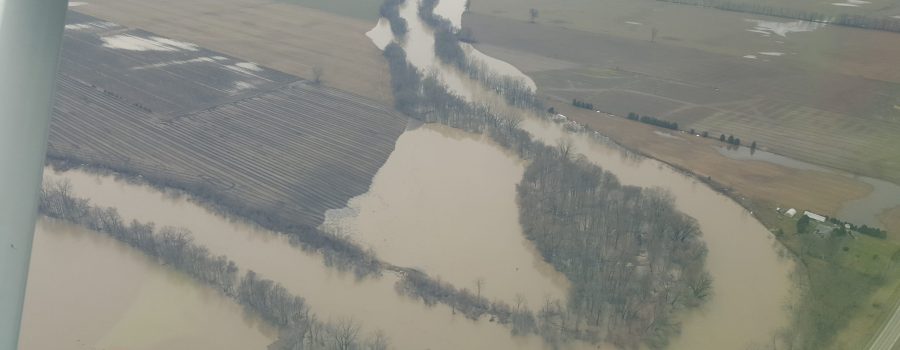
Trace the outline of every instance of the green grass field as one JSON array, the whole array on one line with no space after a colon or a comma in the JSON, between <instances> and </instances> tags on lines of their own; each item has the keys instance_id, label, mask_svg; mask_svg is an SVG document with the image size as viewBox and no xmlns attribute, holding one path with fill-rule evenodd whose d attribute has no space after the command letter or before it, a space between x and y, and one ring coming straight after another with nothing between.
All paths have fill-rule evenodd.
<instances>
[{"instance_id":1,"label":"green grass field","mask_svg":"<svg viewBox=\"0 0 900 350\"><path fill-rule=\"evenodd\" d=\"M817 349L861 349L879 330L881 325L893 313L893 307L900 298L900 244L859 234L852 236L822 236L810 233L797 234L796 227L797 219L785 217L770 210L754 211L775 232L784 232L776 237L797 257L805 273L801 281L804 286L803 296L796 304L796 321L788 334L803 334L814 339L805 343Z\"/></svg>"}]
</instances>

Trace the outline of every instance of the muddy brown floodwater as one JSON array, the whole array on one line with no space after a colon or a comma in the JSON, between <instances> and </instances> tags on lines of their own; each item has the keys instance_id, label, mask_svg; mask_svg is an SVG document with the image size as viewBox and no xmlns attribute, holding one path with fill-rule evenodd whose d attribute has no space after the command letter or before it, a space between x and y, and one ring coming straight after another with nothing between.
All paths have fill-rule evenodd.
<instances>
[{"instance_id":1,"label":"muddy brown floodwater","mask_svg":"<svg viewBox=\"0 0 900 350\"><path fill-rule=\"evenodd\" d=\"M277 332L255 316L246 314L241 306L217 292L155 262L143 254L103 234L70 224L42 218L36 226L19 347L23 350L129 349L136 350L167 349L263 349L277 338Z\"/></svg>"},{"instance_id":2,"label":"muddy brown floodwater","mask_svg":"<svg viewBox=\"0 0 900 350\"><path fill-rule=\"evenodd\" d=\"M65 179L71 182L75 196L89 198L94 205L116 207L126 222L134 219L162 226L184 227L192 231L195 242L206 247L214 254L225 254L241 268L253 270L265 277L281 283L293 294L304 297L315 314L322 320L353 319L360 323L367 336L376 330L383 330L396 349L543 349L543 341L535 336L512 336L508 328L485 319L474 321L453 313L449 308L441 305L427 307L422 302L399 296L393 287L398 276L388 273L377 279L356 280L352 274L344 274L324 265L322 257L291 246L286 236L216 215L183 197L173 196L148 187L131 184L108 176L99 176L76 170L56 172L48 168L44 171L46 179ZM593 348L580 343L571 348ZM199 348L211 348L205 345Z\"/></svg>"},{"instance_id":3,"label":"muddy brown floodwater","mask_svg":"<svg viewBox=\"0 0 900 350\"><path fill-rule=\"evenodd\" d=\"M440 125L426 124L416 126L402 135L389 159L376 175L369 192L351 200L347 208L327 212L325 228L338 228L366 246L371 246L382 260L398 265L417 268L451 283L478 292L475 281L482 280L481 294L491 299L497 298L512 304L520 295L534 308L548 298L565 300L568 283L565 277L542 259L531 242L524 238L519 221L519 212L516 203L516 186L523 176L524 163L516 157L482 137Z\"/></svg>"},{"instance_id":4,"label":"muddy brown floodwater","mask_svg":"<svg viewBox=\"0 0 900 350\"><path fill-rule=\"evenodd\" d=\"M416 15L416 1L408 0L400 12L409 24L410 32L402 43L411 63L423 71L432 72L442 79L448 89L473 102L485 104L504 115L522 118L522 128L550 146L563 141L571 142L578 153L617 176L623 184L645 187L659 187L671 193L679 210L697 220L708 248L707 266L714 280L712 298L703 308L683 315L682 334L674 339L671 349L742 349L752 345L770 344L776 332L789 324L789 304L793 302L795 285L791 278L795 265L769 231L738 204L691 177L685 175L657 161L631 155L594 133L567 131L563 124L549 122L534 114L505 106L497 96L469 80L455 68L446 66L434 58L434 41L431 32ZM442 0L435 13L458 25L463 12L465 0ZM366 34L381 48L387 43L390 34L382 24ZM519 77L528 83L529 78L505 65L494 70L499 73ZM483 60L488 66L497 60ZM469 55L483 58L482 54Z\"/></svg>"}]
</instances>

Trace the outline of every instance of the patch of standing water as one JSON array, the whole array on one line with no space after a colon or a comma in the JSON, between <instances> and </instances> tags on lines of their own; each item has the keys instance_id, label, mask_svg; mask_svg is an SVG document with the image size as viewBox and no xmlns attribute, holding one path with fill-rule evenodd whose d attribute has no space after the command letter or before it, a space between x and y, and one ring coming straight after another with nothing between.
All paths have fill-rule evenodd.
<instances>
[{"instance_id":1,"label":"patch of standing water","mask_svg":"<svg viewBox=\"0 0 900 350\"><path fill-rule=\"evenodd\" d=\"M449 0L440 0L434 10L434 13L450 21L456 28L462 28L462 16L466 11L466 0L461 1ZM407 2L416 2L416 0L407 0Z\"/></svg>"},{"instance_id":2,"label":"patch of standing water","mask_svg":"<svg viewBox=\"0 0 900 350\"><path fill-rule=\"evenodd\" d=\"M752 29L747 29L747 31L758 33L764 36L776 35L782 37L786 37L789 33L810 32L825 26L824 23L805 21L779 22L751 19L745 19L745 21L755 24Z\"/></svg>"},{"instance_id":3,"label":"patch of standing water","mask_svg":"<svg viewBox=\"0 0 900 350\"><path fill-rule=\"evenodd\" d=\"M181 51L198 51L197 45L193 44L160 37L143 37L127 34L119 34L101 38L104 47L132 51L164 51L168 52Z\"/></svg>"},{"instance_id":4,"label":"patch of standing water","mask_svg":"<svg viewBox=\"0 0 900 350\"><path fill-rule=\"evenodd\" d=\"M567 279L541 258L531 242L523 236L516 200L516 186L524 174L524 162L483 137L436 124L424 124L407 130L398 140L388 160L375 176L368 192L351 200L346 208L327 212L324 228L350 235L354 240L373 248L380 259L398 265L418 268L458 287L477 291L476 280L484 281L480 294L491 300L499 299L511 304L520 296L532 307L540 305L548 298L565 301L568 288Z\"/></svg>"},{"instance_id":5,"label":"patch of standing water","mask_svg":"<svg viewBox=\"0 0 900 350\"><path fill-rule=\"evenodd\" d=\"M92 30L94 29L105 30L118 27L118 25L114 23L105 21L96 21L92 22L72 24L65 25L64 30Z\"/></svg>"},{"instance_id":6,"label":"patch of standing water","mask_svg":"<svg viewBox=\"0 0 900 350\"><path fill-rule=\"evenodd\" d=\"M840 175L852 178L870 185L874 189L865 197L843 202L836 215L839 219L859 225L865 225L882 228L885 226L878 220L878 215L885 211L900 205L900 186L883 180L850 174L765 151L758 151L751 152L749 148L743 147L736 149L728 149L724 147L716 147L719 153L729 158L741 160L755 160L764 161L796 169L816 171Z\"/></svg>"},{"instance_id":7,"label":"patch of standing water","mask_svg":"<svg viewBox=\"0 0 900 350\"><path fill-rule=\"evenodd\" d=\"M860 0L847 0L846 2L834 3L831 4L835 6L850 7L859 7L862 5L870 4L871 2L870 1Z\"/></svg>"},{"instance_id":8,"label":"patch of standing water","mask_svg":"<svg viewBox=\"0 0 900 350\"><path fill-rule=\"evenodd\" d=\"M317 316L324 320L336 320L349 317L360 323L365 333L383 329L396 349L543 349L543 342L538 336L512 336L508 328L483 318L476 321L467 319L441 304L430 308L419 301L399 296L395 290L396 275L388 273L381 277L358 280L351 274L341 273L325 265L320 255L308 253L291 245L285 235L276 233L214 214L182 197L170 195L148 187L131 184L106 176L98 176L75 170L60 172L44 169L45 179L68 179L72 184L73 194L90 200L94 205L116 207L126 223L134 219L162 226L184 227L192 231L194 243L207 247L213 255L225 255L243 269L255 271L264 277L282 283L291 293L303 297Z\"/></svg>"},{"instance_id":9,"label":"patch of standing water","mask_svg":"<svg viewBox=\"0 0 900 350\"><path fill-rule=\"evenodd\" d=\"M391 31L389 21L383 17L378 20L378 22L375 27L373 27L369 32L365 33L375 45L378 49L383 50L393 39L393 35Z\"/></svg>"},{"instance_id":10,"label":"patch of standing water","mask_svg":"<svg viewBox=\"0 0 900 350\"><path fill-rule=\"evenodd\" d=\"M681 138L677 136L667 132L664 132L656 130L655 129L654 134L661 137L673 139L678 140L682 140Z\"/></svg>"}]
</instances>

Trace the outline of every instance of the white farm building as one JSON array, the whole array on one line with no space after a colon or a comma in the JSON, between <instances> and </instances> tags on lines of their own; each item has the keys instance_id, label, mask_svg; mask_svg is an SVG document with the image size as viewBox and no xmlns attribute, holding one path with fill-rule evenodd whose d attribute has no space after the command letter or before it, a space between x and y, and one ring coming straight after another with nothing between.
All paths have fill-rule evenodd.
<instances>
[{"instance_id":1,"label":"white farm building","mask_svg":"<svg viewBox=\"0 0 900 350\"><path fill-rule=\"evenodd\" d=\"M826 221L826 217L818 214L813 213L808 211L804 211L804 215L816 221L825 223L824 222Z\"/></svg>"}]
</instances>

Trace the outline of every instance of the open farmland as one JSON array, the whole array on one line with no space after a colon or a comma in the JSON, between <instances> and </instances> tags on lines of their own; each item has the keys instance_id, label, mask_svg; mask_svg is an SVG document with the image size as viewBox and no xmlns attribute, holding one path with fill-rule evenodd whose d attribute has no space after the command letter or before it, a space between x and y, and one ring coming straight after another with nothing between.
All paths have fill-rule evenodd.
<instances>
[{"instance_id":1,"label":"open farmland","mask_svg":"<svg viewBox=\"0 0 900 350\"><path fill-rule=\"evenodd\" d=\"M192 111L208 108L233 100L254 96L262 92L280 88L299 78L260 66L254 62L247 62L201 48L191 43L164 38L142 30L128 28L72 11L68 16L60 62L65 74L91 86L98 87L117 97L130 101L149 112L175 116Z\"/></svg>"},{"instance_id":2,"label":"open farmland","mask_svg":"<svg viewBox=\"0 0 900 350\"><path fill-rule=\"evenodd\" d=\"M380 17L379 12L379 8L383 1L379 0L278 0L282 2L293 4L346 16L374 22Z\"/></svg>"},{"instance_id":3,"label":"open farmland","mask_svg":"<svg viewBox=\"0 0 900 350\"><path fill-rule=\"evenodd\" d=\"M764 7L781 8L798 11L819 13L831 16L846 15L850 15L869 16L875 18L891 18L896 19L900 12L900 4L892 0L833 0L829 1L811 0L793 0L789 1L769 0L741 0L737 1L731 1L732 4L748 5Z\"/></svg>"},{"instance_id":4,"label":"open farmland","mask_svg":"<svg viewBox=\"0 0 900 350\"><path fill-rule=\"evenodd\" d=\"M543 94L570 101L575 98L593 103L600 109L621 115L633 112L652 115L679 123L681 128L709 131L714 137L721 133L732 134L748 143L755 140L765 149L788 156L855 173L900 182L900 159L896 156L900 150L900 111L896 107L900 102L900 84L837 73L780 61L775 56L768 62L731 57L673 45L574 30L479 14L469 14L463 24L472 28L480 42L487 44L486 53L518 65L518 51L578 64L577 68L538 70L529 71ZM534 60L523 54L523 66L534 65ZM839 28L846 31L859 31L854 29Z\"/></svg>"},{"instance_id":5,"label":"open farmland","mask_svg":"<svg viewBox=\"0 0 900 350\"><path fill-rule=\"evenodd\" d=\"M86 163L142 176L155 183L185 189L267 224L307 227L319 226L326 209L344 207L348 199L366 191L375 172L379 169L393 149L395 140L405 128L406 120L376 102L335 89L311 85L292 76L255 65L184 42L178 42L147 32L130 30L85 16L71 15L64 39L63 59L58 80L57 97L49 140L48 157L76 164ZM243 87L235 92L227 87ZM181 57L176 65L172 56ZM212 57L200 61L195 57Z\"/></svg>"},{"instance_id":6,"label":"open farmland","mask_svg":"<svg viewBox=\"0 0 900 350\"><path fill-rule=\"evenodd\" d=\"M95 0L74 8L80 12L127 26L146 30L177 40L192 42L206 48L254 62L295 76L310 78L313 67L321 67L324 72L323 80L325 85L354 93L380 102L385 105L392 105L387 67L379 51L364 34L375 25L375 20L365 20L292 4L288 1L254 0L153 0ZM339 4L318 7L345 13L346 1Z\"/></svg>"},{"instance_id":7,"label":"open farmland","mask_svg":"<svg viewBox=\"0 0 900 350\"><path fill-rule=\"evenodd\" d=\"M892 57L900 57L900 34L810 23L800 21L649 0L481 0L472 2L471 13L523 22L527 22L530 7L539 11L537 22L541 27L562 28L646 42L650 41L653 27L659 30L655 42L678 47L689 48L745 60L744 55L758 55L757 60L770 59L769 65L793 64L832 72L900 83L900 73ZM743 0L734 2L777 2L788 6L783 0ZM782 52L784 56L764 57L759 52ZM488 33L475 30L476 40ZM791 5L808 2L808 0L790 1ZM827 7L835 0L819 4ZM873 0L873 4L859 7L877 6Z\"/></svg>"},{"instance_id":8,"label":"open farmland","mask_svg":"<svg viewBox=\"0 0 900 350\"><path fill-rule=\"evenodd\" d=\"M830 215L834 215L843 201L863 197L871 190L867 185L843 176L816 171L795 169L763 161L744 161L727 158L715 149L722 146L718 141L668 131L652 126L568 106L560 106L559 100L547 100L548 105L555 105L560 112L575 120L584 120L589 128L601 131L617 142L639 150L652 157L679 167L689 169L700 177L705 178L719 186L735 191L742 196L771 207L792 206Z\"/></svg>"}]
</instances>

